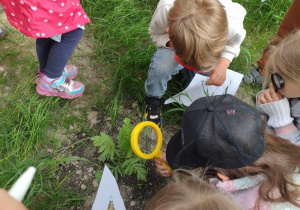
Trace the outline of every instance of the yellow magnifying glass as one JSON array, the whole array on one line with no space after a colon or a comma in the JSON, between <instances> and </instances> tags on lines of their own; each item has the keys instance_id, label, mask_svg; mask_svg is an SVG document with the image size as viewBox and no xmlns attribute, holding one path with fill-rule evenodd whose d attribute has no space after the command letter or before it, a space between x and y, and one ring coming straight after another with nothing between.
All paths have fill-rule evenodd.
<instances>
[{"instance_id":1,"label":"yellow magnifying glass","mask_svg":"<svg viewBox=\"0 0 300 210\"><path fill-rule=\"evenodd\" d=\"M156 158L160 160L161 154L162 154L161 150L162 144L162 134L160 128L154 123L150 121L145 121L136 125L132 132L131 137L131 146L133 150L134 153L139 157L145 159L151 159L155 157ZM161 161L162 165L166 166L171 174L172 170L168 165L167 163Z\"/></svg>"}]
</instances>

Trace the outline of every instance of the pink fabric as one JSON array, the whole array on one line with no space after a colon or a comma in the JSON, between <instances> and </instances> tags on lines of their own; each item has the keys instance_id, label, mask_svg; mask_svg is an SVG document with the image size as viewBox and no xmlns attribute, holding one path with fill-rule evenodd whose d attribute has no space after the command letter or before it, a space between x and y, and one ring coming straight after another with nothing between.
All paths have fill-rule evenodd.
<instances>
[{"instance_id":1,"label":"pink fabric","mask_svg":"<svg viewBox=\"0 0 300 210\"><path fill-rule=\"evenodd\" d=\"M227 181L220 181L216 184L216 188L224 190L232 194L236 200L243 210L246 210L253 209L258 198L258 190L260 186L261 182L265 181L264 180L263 176L260 175L256 176L251 176L233 180ZM259 209L262 210L269 210L270 208L270 203L264 202L266 201L261 201L259 205Z\"/></svg>"},{"instance_id":2,"label":"pink fabric","mask_svg":"<svg viewBox=\"0 0 300 210\"><path fill-rule=\"evenodd\" d=\"M79 0L0 0L9 21L14 27L25 35L30 37L37 38L48 38L52 36L66 33L86 24L91 21L84 11L81 5Z\"/></svg>"}]
</instances>

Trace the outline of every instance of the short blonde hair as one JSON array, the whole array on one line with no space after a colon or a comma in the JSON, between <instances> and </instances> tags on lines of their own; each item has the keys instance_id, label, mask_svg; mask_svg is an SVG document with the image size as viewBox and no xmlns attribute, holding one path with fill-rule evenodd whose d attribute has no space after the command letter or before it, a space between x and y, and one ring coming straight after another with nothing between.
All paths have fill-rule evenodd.
<instances>
[{"instance_id":1,"label":"short blonde hair","mask_svg":"<svg viewBox=\"0 0 300 210\"><path fill-rule=\"evenodd\" d=\"M187 65L192 65L200 71L207 71L211 70L221 57L222 52L227 43L228 31L227 15L223 5L217 0L176 0L173 7L169 10L168 17L169 36L176 53L179 57L181 62Z\"/></svg>"},{"instance_id":2,"label":"short blonde hair","mask_svg":"<svg viewBox=\"0 0 300 210\"><path fill-rule=\"evenodd\" d=\"M270 76L271 72L276 72L284 77L296 82L300 84L300 29L294 33L291 34L282 40L279 44L275 46L271 46L268 52L269 54L267 62L265 66L265 70L264 74L265 80L263 88L265 87Z\"/></svg>"},{"instance_id":3,"label":"short blonde hair","mask_svg":"<svg viewBox=\"0 0 300 210\"><path fill-rule=\"evenodd\" d=\"M223 193L211 185L202 180L196 175L189 176L182 179L180 179L178 173L175 171L173 171L175 182L170 183L157 193L150 201L146 206L145 210L212 210L210 209L219 210L235 210L239 209L236 204L232 201L232 196L228 193L225 192ZM186 174L190 172L185 171Z\"/></svg>"}]
</instances>

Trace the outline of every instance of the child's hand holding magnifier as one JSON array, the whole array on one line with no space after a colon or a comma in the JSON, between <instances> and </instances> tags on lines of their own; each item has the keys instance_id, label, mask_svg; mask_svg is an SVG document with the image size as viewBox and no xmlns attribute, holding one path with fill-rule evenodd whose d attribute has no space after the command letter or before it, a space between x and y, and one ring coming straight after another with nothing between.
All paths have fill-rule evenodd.
<instances>
[{"instance_id":1,"label":"child's hand holding magnifier","mask_svg":"<svg viewBox=\"0 0 300 210\"><path fill-rule=\"evenodd\" d=\"M132 132L131 137L131 146L135 154L139 157L145 159L150 159L154 158L156 166L157 166L158 170L162 176L170 176L172 172L172 170L168 165L167 163L165 154L161 154L162 138L162 134L159 128L155 123L148 121L144 121L135 126L135 127Z\"/></svg>"},{"instance_id":2,"label":"child's hand holding magnifier","mask_svg":"<svg viewBox=\"0 0 300 210\"><path fill-rule=\"evenodd\" d=\"M154 161L158 171L162 176L167 177L171 176L171 173L166 166L162 165L162 162L167 163L166 159L166 155L167 154L163 153L160 158L161 159L154 158Z\"/></svg>"}]
</instances>

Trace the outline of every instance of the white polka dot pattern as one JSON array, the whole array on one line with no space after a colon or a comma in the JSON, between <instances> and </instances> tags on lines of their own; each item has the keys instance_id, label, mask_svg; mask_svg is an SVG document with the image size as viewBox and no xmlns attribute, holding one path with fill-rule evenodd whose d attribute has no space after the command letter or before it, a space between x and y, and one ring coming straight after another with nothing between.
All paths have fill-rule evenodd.
<instances>
[{"instance_id":1,"label":"white polka dot pattern","mask_svg":"<svg viewBox=\"0 0 300 210\"><path fill-rule=\"evenodd\" d=\"M25 35L36 38L47 38L55 35L62 34L83 26L90 21L88 17L82 8L80 4L80 0L39 0L41 1L33 0L1 0L2 5L10 23L17 29L21 31Z\"/></svg>"}]
</instances>

